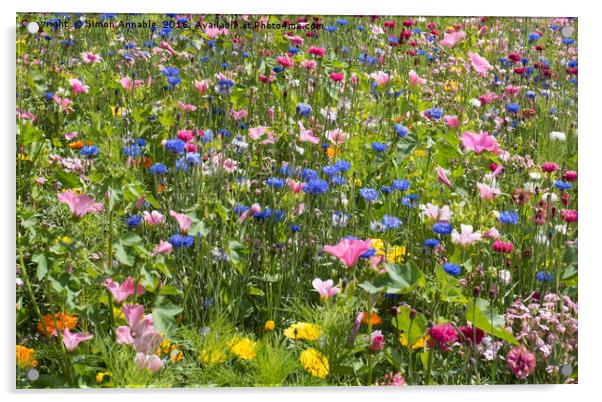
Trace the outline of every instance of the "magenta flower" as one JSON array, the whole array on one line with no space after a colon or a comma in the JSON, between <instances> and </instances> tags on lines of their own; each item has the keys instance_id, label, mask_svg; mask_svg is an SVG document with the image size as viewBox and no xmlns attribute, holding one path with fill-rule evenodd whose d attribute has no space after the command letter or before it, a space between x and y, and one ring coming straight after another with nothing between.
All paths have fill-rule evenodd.
<instances>
[{"instance_id":1,"label":"magenta flower","mask_svg":"<svg viewBox=\"0 0 602 402\"><path fill-rule=\"evenodd\" d=\"M110 291L114 298L117 303L120 303L126 300L129 296L138 295L142 295L144 292L144 287L138 284L137 287L134 279L130 275L121 285L117 282L116 282L111 278L107 278L104 283L104 286Z\"/></svg>"},{"instance_id":2,"label":"magenta flower","mask_svg":"<svg viewBox=\"0 0 602 402\"><path fill-rule=\"evenodd\" d=\"M89 87L81 82L81 81L75 78L73 78L69 80L70 84L74 93L77 94L84 93L88 93L89 89Z\"/></svg>"},{"instance_id":3,"label":"magenta flower","mask_svg":"<svg viewBox=\"0 0 602 402\"><path fill-rule=\"evenodd\" d=\"M419 77L419 76L414 70L410 70L409 75L409 82L410 86L417 86L415 85L421 86L425 84L426 83L426 79Z\"/></svg>"},{"instance_id":4,"label":"magenta flower","mask_svg":"<svg viewBox=\"0 0 602 402\"><path fill-rule=\"evenodd\" d=\"M83 60L85 64L92 64L100 62L102 60L101 56L92 52L85 52L81 53L82 60Z\"/></svg>"},{"instance_id":5,"label":"magenta flower","mask_svg":"<svg viewBox=\"0 0 602 402\"><path fill-rule=\"evenodd\" d=\"M175 212L176 211L170 210L170 215L175 218L179 225L180 229L182 233L187 233L187 232L189 228L192 223L192 218L184 214Z\"/></svg>"},{"instance_id":6,"label":"magenta flower","mask_svg":"<svg viewBox=\"0 0 602 402\"><path fill-rule=\"evenodd\" d=\"M63 333L63 342L67 350L71 352L76 349L81 342L89 340L93 338L93 334L83 333L71 333L69 328L65 327Z\"/></svg>"},{"instance_id":7,"label":"magenta flower","mask_svg":"<svg viewBox=\"0 0 602 402\"><path fill-rule=\"evenodd\" d=\"M155 226L161 224L165 221L165 216L155 210L151 212L145 211L143 213L143 217L146 224L150 226Z\"/></svg>"},{"instance_id":8,"label":"magenta flower","mask_svg":"<svg viewBox=\"0 0 602 402\"><path fill-rule=\"evenodd\" d=\"M327 300L340 292L340 288L333 286L333 279L326 280L328 281L323 281L319 278L315 278L312 282L313 288L319 293L322 300Z\"/></svg>"},{"instance_id":9,"label":"magenta flower","mask_svg":"<svg viewBox=\"0 0 602 402\"><path fill-rule=\"evenodd\" d=\"M489 62L483 57L477 54L478 53L468 52L468 56L471 62L473 67L478 74L483 77L487 76L489 70L493 69Z\"/></svg>"},{"instance_id":10,"label":"magenta flower","mask_svg":"<svg viewBox=\"0 0 602 402\"><path fill-rule=\"evenodd\" d=\"M172 244L168 242L161 240L160 241L160 242L154 249L151 255L155 256L159 254L169 254L172 252L173 248Z\"/></svg>"},{"instance_id":11,"label":"magenta flower","mask_svg":"<svg viewBox=\"0 0 602 402\"><path fill-rule=\"evenodd\" d=\"M250 208L250 209L242 213L238 220L237 221L238 223L242 223L250 216L251 216L256 213L261 212L261 207L258 203L254 203Z\"/></svg>"},{"instance_id":12,"label":"magenta flower","mask_svg":"<svg viewBox=\"0 0 602 402\"><path fill-rule=\"evenodd\" d=\"M84 215L88 213L96 213L102 211L103 207L102 203L95 203L95 200L91 197L87 195L83 194L77 194L71 190L69 190L58 195L58 200L62 203L67 204L74 216L79 217Z\"/></svg>"},{"instance_id":13,"label":"magenta flower","mask_svg":"<svg viewBox=\"0 0 602 402\"><path fill-rule=\"evenodd\" d=\"M445 115L443 118L444 122L448 127L453 128L458 128L459 126L459 121L457 116L455 115Z\"/></svg>"},{"instance_id":14,"label":"magenta flower","mask_svg":"<svg viewBox=\"0 0 602 402\"><path fill-rule=\"evenodd\" d=\"M438 166L436 169L438 181L446 186L450 189L453 189L453 185L449 180L446 172L443 168Z\"/></svg>"},{"instance_id":15,"label":"magenta flower","mask_svg":"<svg viewBox=\"0 0 602 402\"><path fill-rule=\"evenodd\" d=\"M479 134L467 131L462 134L461 141L465 148L479 154L485 151L493 152L494 154L498 154L501 150L496 138L493 136L488 135L488 133L483 131L482 130Z\"/></svg>"},{"instance_id":16,"label":"magenta flower","mask_svg":"<svg viewBox=\"0 0 602 402\"><path fill-rule=\"evenodd\" d=\"M378 86L382 86L386 85L389 81L390 80L390 76L389 74L382 71L378 71L378 72L371 73L370 76L374 80L377 85Z\"/></svg>"},{"instance_id":17,"label":"magenta flower","mask_svg":"<svg viewBox=\"0 0 602 402\"><path fill-rule=\"evenodd\" d=\"M200 81L194 81L194 85L197 90L198 90L200 94L203 94L207 92L210 85L210 80L206 79L204 79Z\"/></svg>"},{"instance_id":18,"label":"magenta flower","mask_svg":"<svg viewBox=\"0 0 602 402\"><path fill-rule=\"evenodd\" d=\"M370 336L370 350L373 352L379 351L383 349L384 347L384 337L381 331L379 330L374 330Z\"/></svg>"},{"instance_id":19,"label":"magenta flower","mask_svg":"<svg viewBox=\"0 0 602 402\"><path fill-rule=\"evenodd\" d=\"M129 326L121 326L116 329L117 341L118 344L133 344L136 352L148 354L153 353L161 343L163 339L161 335L156 331L152 323L152 314L144 315L144 306L138 304L124 305L122 309Z\"/></svg>"},{"instance_id":20,"label":"magenta flower","mask_svg":"<svg viewBox=\"0 0 602 402\"><path fill-rule=\"evenodd\" d=\"M134 360L137 365L140 369L147 369L153 373L160 370L164 364L162 360L157 355L153 354L146 354L141 352L136 354L136 356Z\"/></svg>"},{"instance_id":21,"label":"magenta flower","mask_svg":"<svg viewBox=\"0 0 602 402\"><path fill-rule=\"evenodd\" d=\"M302 122L300 120L298 123L300 131L300 133L298 139L301 142L309 142L313 144L317 144L320 142L320 138L315 136L312 130L306 130Z\"/></svg>"},{"instance_id":22,"label":"magenta flower","mask_svg":"<svg viewBox=\"0 0 602 402\"><path fill-rule=\"evenodd\" d=\"M429 343L429 347L433 348L437 346L443 351L448 351L453 344L458 340L458 335L454 327L451 323L445 323L443 324L435 325L429 329L429 336L431 337L431 341Z\"/></svg>"},{"instance_id":23,"label":"magenta flower","mask_svg":"<svg viewBox=\"0 0 602 402\"><path fill-rule=\"evenodd\" d=\"M529 351L523 346L521 345L509 351L507 357L507 362L508 366L512 371L516 377L520 379L524 379L530 375L534 371L536 364L536 358L534 354Z\"/></svg>"},{"instance_id":24,"label":"magenta flower","mask_svg":"<svg viewBox=\"0 0 602 402\"><path fill-rule=\"evenodd\" d=\"M372 239L362 240L356 240L344 239L334 246L328 245L324 246L324 251L338 258L349 268L353 267L357 262L361 255L371 248Z\"/></svg>"},{"instance_id":25,"label":"magenta flower","mask_svg":"<svg viewBox=\"0 0 602 402\"><path fill-rule=\"evenodd\" d=\"M446 33L445 33L443 38L440 42L441 47L442 46L451 48L452 47L466 37L466 33L462 31L456 31L458 32Z\"/></svg>"}]
</instances>

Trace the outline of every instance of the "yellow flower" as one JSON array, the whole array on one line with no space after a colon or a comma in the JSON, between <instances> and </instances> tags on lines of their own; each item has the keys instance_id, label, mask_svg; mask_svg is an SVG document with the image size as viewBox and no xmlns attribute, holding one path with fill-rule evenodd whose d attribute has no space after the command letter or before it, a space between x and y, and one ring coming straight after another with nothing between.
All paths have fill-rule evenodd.
<instances>
[{"instance_id":1,"label":"yellow flower","mask_svg":"<svg viewBox=\"0 0 602 402\"><path fill-rule=\"evenodd\" d=\"M102 383L105 378L106 377L110 377L111 375L111 373L109 372L98 372L96 375L96 382L100 384L101 383Z\"/></svg>"},{"instance_id":2,"label":"yellow flower","mask_svg":"<svg viewBox=\"0 0 602 402\"><path fill-rule=\"evenodd\" d=\"M219 350L203 350L201 353L201 360L204 364L208 365L212 365L224 362L226 359L226 355L222 352Z\"/></svg>"},{"instance_id":3,"label":"yellow flower","mask_svg":"<svg viewBox=\"0 0 602 402\"><path fill-rule=\"evenodd\" d=\"M429 334L418 339L412 346L412 350L415 350L423 348L426 342L427 342L430 338ZM403 333L401 333L399 337L400 344L405 347L407 347L408 343L408 341Z\"/></svg>"},{"instance_id":4,"label":"yellow flower","mask_svg":"<svg viewBox=\"0 0 602 402\"><path fill-rule=\"evenodd\" d=\"M398 263L402 262L406 254L406 250L405 246L393 246L388 250L387 255L387 261L391 263Z\"/></svg>"},{"instance_id":5,"label":"yellow flower","mask_svg":"<svg viewBox=\"0 0 602 402\"><path fill-rule=\"evenodd\" d=\"M414 151L414 155L417 157L421 158L426 157L427 154L425 150L421 149L417 149Z\"/></svg>"},{"instance_id":6,"label":"yellow flower","mask_svg":"<svg viewBox=\"0 0 602 402\"><path fill-rule=\"evenodd\" d=\"M376 254L379 255L384 255L385 253L385 249L384 242L381 240L383 239L372 239L371 246L376 250Z\"/></svg>"},{"instance_id":7,"label":"yellow flower","mask_svg":"<svg viewBox=\"0 0 602 402\"><path fill-rule=\"evenodd\" d=\"M230 343L229 347L230 347L231 352L241 359L246 360L251 360L256 357L255 347L255 343L248 338L241 338L235 337Z\"/></svg>"},{"instance_id":8,"label":"yellow flower","mask_svg":"<svg viewBox=\"0 0 602 402\"><path fill-rule=\"evenodd\" d=\"M454 81L449 81L444 84L444 90L447 92L457 92L458 90L458 83ZM452 70L453 72L453 68L452 66Z\"/></svg>"},{"instance_id":9,"label":"yellow flower","mask_svg":"<svg viewBox=\"0 0 602 402\"><path fill-rule=\"evenodd\" d=\"M314 340L318 338L320 334L320 327L316 324L307 323L303 322L298 322L293 324L292 324L284 331L284 335L289 339L302 340Z\"/></svg>"},{"instance_id":10,"label":"yellow flower","mask_svg":"<svg viewBox=\"0 0 602 402\"><path fill-rule=\"evenodd\" d=\"M304 369L312 375L312 376L320 378L324 378L328 375L329 371L329 366L328 359L315 349L311 348L302 352L300 356L300 361Z\"/></svg>"},{"instance_id":11,"label":"yellow flower","mask_svg":"<svg viewBox=\"0 0 602 402\"><path fill-rule=\"evenodd\" d=\"M37 362L35 359L36 351L21 345L16 345L16 362L19 368L24 369L29 367L33 367L37 366Z\"/></svg>"},{"instance_id":12,"label":"yellow flower","mask_svg":"<svg viewBox=\"0 0 602 402\"><path fill-rule=\"evenodd\" d=\"M113 314L116 319L125 319L125 316L122 309L120 308L114 307L113 310Z\"/></svg>"},{"instance_id":13,"label":"yellow flower","mask_svg":"<svg viewBox=\"0 0 602 402\"><path fill-rule=\"evenodd\" d=\"M267 320L264 325L264 329L267 331L273 331L275 328L275 322L272 320Z\"/></svg>"}]
</instances>

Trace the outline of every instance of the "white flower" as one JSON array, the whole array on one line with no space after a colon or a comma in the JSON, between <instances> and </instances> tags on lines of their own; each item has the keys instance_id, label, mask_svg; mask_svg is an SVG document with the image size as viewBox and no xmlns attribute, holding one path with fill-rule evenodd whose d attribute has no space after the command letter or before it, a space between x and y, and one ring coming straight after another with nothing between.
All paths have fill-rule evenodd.
<instances>
[{"instance_id":1,"label":"white flower","mask_svg":"<svg viewBox=\"0 0 602 402\"><path fill-rule=\"evenodd\" d=\"M481 107L481 103L479 99L473 98L469 100L469 103L473 106L477 108L479 108Z\"/></svg>"},{"instance_id":2,"label":"white flower","mask_svg":"<svg viewBox=\"0 0 602 402\"><path fill-rule=\"evenodd\" d=\"M549 135L550 140L557 141L566 141L566 134L562 132L556 131L551 131Z\"/></svg>"},{"instance_id":3,"label":"white flower","mask_svg":"<svg viewBox=\"0 0 602 402\"><path fill-rule=\"evenodd\" d=\"M534 240L538 245L542 245L544 246L549 244L549 241L544 233L541 232L536 235Z\"/></svg>"},{"instance_id":4,"label":"white flower","mask_svg":"<svg viewBox=\"0 0 602 402\"><path fill-rule=\"evenodd\" d=\"M508 285L511 281L511 275L510 271L503 269L504 270L500 270L498 275L500 280L506 285Z\"/></svg>"},{"instance_id":5,"label":"white flower","mask_svg":"<svg viewBox=\"0 0 602 402\"><path fill-rule=\"evenodd\" d=\"M543 193L541 197L541 200L548 202L555 202L558 200L558 196L556 194L552 193Z\"/></svg>"},{"instance_id":6,"label":"white flower","mask_svg":"<svg viewBox=\"0 0 602 402\"><path fill-rule=\"evenodd\" d=\"M529 176L531 180L539 180L541 177L541 173L538 171L533 171L529 173Z\"/></svg>"}]
</instances>

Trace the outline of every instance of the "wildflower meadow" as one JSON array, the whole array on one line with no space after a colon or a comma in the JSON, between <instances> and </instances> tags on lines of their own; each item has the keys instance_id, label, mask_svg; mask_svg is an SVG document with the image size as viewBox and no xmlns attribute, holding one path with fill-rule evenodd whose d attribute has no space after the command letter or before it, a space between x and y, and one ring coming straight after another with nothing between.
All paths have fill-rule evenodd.
<instances>
[{"instance_id":1,"label":"wildflower meadow","mask_svg":"<svg viewBox=\"0 0 602 402\"><path fill-rule=\"evenodd\" d=\"M578 295L577 18L558 18L212 15L162 14L17 14L16 51L16 388L234 387L309 386L385 386L578 383Z\"/></svg>"}]
</instances>

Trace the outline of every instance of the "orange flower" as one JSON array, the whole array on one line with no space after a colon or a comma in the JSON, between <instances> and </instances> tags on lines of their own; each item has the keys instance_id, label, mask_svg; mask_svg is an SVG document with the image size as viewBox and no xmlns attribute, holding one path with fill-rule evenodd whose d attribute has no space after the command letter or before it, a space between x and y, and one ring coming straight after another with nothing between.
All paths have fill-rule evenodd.
<instances>
[{"instance_id":1,"label":"orange flower","mask_svg":"<svg viewBox=\"0 0 602 402\"><path fill-rule=\"evenodd\" d=\"M158 184L157 187L157 192L160 193L166 190L164 189L166 188L164 184Z\"/></svg>"},{"instance_id":2,"label":"orange flower","mask_svg":"<svg viewBox=\"0 0 602 402\"><path fill-rule=\"evenodd\" d=\"M21 345L16 345L16 362L19 368L24 369L30 367L37 367L37 362L35 358L36 351Z\"/></svg>"},{"instance_id":3,"label":"orange flower","mask_svg":"<svg viewBox=\"0 0 602 402\"><path fill-rule=\"evenodd\" d=\"M143 164L144 168L149 169L153 163L153 160L151 158L147 157L143 157Z\"/></svg>"},{"instance_id":4,"label":"orange flower","mask_svg":"<svg viewBox=\"0 0 602 402\"><path fill-rule=\"evenodd\" d=\"M327 157L331 159L340 154L340 150L335 147L329 147L327 150Z\"/></svg>"},{"instance_id":5,"label":"orange flower","mask_svg":"<svg viewBox=\"0 0 602 402\"><path fill-rule=\"evenodd\" d=\"M68 147L71 149L76 149L78 150L84 147L84 145L85 145L83 141L79 140L79 141L72 142L68 144Z\"/></svg>"},{"instance_id":6,"label":"orange flower","mask_svg":"<svg viewBox=\"0 0 602 402\"><path fill-rule=\"evenodd\" d=\"M58 335L56 330L55 323L55 319L58 329L62 332L65 328L73 329L76 325L78 321L77 317L64 313L58 313L53 316L52 314L46 314L43 318L45 329L42 325L42 323L38 323L38 331L43 334L51 334L53 337Z\"/></svg>"},{"instance_id":7,"label":"orange flower","mask_svg":"<svg viewBox=\"0 0 602 402\"><path fill-rule=\"evenodd\" d=\"M369 326L370 322L374 325L380 325L382 321L378 314L374 312L370 313L370 318L368 312L364 312L362 320L362 324L363 323Z\"/></svg>"}]
</instances>

